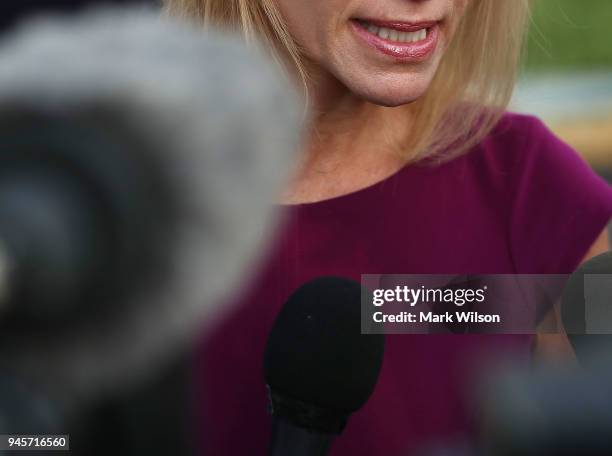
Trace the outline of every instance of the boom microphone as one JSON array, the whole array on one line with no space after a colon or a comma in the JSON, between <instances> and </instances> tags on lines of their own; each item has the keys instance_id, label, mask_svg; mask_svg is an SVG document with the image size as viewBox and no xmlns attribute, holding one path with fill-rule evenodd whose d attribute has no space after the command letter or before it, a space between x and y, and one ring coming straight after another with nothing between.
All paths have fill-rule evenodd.
<instances>
[{"instance_id":1,"label":"boom microphone","mask_svg":"<svg viewBox=\"0 0 612 456\"><path fill-rule=\"evenodd\" d=\"M347 422L349 415L363 406L374 390L382 363L384 348L384 335L361 335L361 286L352 280L332 277L326 277L313 280L303 285L290 296L276 319L268 340L265 355L265 378L269 390L273 420L273 431L270 452L271 456L321 456L327 454L335 436L341 433Z\"/></svg>"},{"instance_id":2,"label":"boom microphone","mask_svg":"<svg viewBox=\"0 0 612 456\"><path fill-rule=\"evenodd\" d=\"M156 371L180 349L187 345L219 311L251 264L257 259L275 219L273 207L294 163L300 132L301 109L289 84L263 52L246 48L240 39L160 18L159 12L142 8L90 11L73 18L40 19L27 24L0 46L0 375L19 380L67 406L125 388Z\"/></svg>"}]
</instances>

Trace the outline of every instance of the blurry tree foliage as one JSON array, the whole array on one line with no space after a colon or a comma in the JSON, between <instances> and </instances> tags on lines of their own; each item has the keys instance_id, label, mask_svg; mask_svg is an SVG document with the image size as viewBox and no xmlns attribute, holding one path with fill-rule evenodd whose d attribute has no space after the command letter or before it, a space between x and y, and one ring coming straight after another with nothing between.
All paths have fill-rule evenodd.
<instances>
[{"instance_id":1,"label":"blurry tree foliage","mask_svg":"<svg viewBox=\"0 0 612 456\"><path fill-rule=\"evenodd\" d=\"M535 71L552 70L599 70L608 69L612 72L612 0L532 0L533 9L532 20L528 42L527 69Z\"/></svg>"}]
</instances>

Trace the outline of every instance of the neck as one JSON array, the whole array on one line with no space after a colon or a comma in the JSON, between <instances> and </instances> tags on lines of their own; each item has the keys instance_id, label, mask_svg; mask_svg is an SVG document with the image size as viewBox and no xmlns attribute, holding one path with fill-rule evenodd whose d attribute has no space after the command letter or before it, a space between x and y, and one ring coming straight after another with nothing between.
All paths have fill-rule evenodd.
<instances>
[{"instance_id":1,"label":"neck","mask_svg":"<svg viewBox=\"0 0 612 456\"><path fill-rule=\"evenodd\" d=\"M286 203L312 202L346 194L368 186L393 174L406 163L402 151L402 143L410 128L410 114L407 106L392 108L375 105L352 93L341 83L331 75L325 74L314 79L309 88L311 120L302 162L289 190L283 198Z\"/></svg>"}]
</instances>

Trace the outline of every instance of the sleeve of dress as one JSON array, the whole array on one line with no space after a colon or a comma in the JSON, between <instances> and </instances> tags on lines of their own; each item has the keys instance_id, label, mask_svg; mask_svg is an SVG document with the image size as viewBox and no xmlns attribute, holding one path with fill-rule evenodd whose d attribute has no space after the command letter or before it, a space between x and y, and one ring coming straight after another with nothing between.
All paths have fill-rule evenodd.
<instances>
[{"instance_id":1,"label":"sleeve of dress","mask_svg":"<svg viewBox=\"0 0 612 456\"><path fill-rule=\"evenodd\" d=\"M529 274L566 274L575 271L590 248L609 223L612 216L612 186L596 173L573 149L558 138L538 118L523 116L520 122L523 133L523 150L518 151L518 160L513 175L510 224L510 243L517 272Z\"/></svg>"}]
</instances>

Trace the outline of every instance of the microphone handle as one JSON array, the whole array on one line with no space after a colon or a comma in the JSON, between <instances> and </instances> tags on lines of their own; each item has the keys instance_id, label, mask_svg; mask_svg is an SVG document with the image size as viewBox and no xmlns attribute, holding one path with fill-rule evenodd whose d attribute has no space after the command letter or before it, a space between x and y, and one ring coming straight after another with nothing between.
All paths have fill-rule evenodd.
<instances>
[{"instance_id":1,"label":"microphone handle","mask_svg":"<svg viewBox=\"0 0 612 456\"><path fill-rule=\"evenodd\" d=\"M327 434L302 428L280 418L274 417L270 450L269 456L326 456L328 453L333 441L336 436L332 434Z\"/></svg>"}]
</instances>

